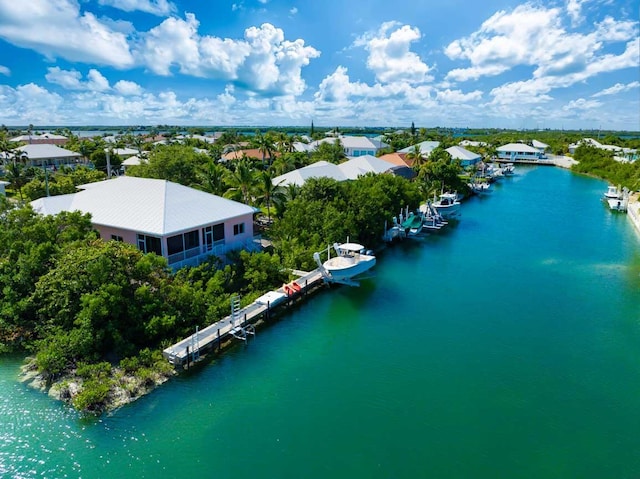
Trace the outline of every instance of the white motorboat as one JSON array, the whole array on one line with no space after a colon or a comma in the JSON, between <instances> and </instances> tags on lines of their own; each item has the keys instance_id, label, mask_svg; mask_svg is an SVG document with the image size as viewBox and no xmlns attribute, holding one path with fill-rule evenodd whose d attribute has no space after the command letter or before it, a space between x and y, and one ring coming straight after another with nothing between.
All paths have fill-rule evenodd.
<instances>
[{"instance_id":1,"label":"white motorboat","mask_svg":"<svg viewBox=\"0 0 640 479\"><path fill-rule=\"evenodd\" d=\"M609 185L607 191L603 194L603 199L607 204L609 208L613 211L620 211L625 212L627 209L629 198L629 190L626 188L621 189L617 187Z\"/></svg>"},{"instance_id":2,"label":"white motorboat","mask_svg":"<svg viewBox=\"0 0 640 479\"><path fill-rule=\"evenodd\" d=\"M460 210L461 204L456 193L440 193L439 199L434 199L433 205L441 216L446 219L455 217L460 214Z\"/></svg>"},{"instance_id":3,"label":"white motorboat","mask_svg":"<svg viewBox=\"0 0 640 479\"><path fill-rule=\"evenodd\" d=\"M314 253L314 258L328 281L339 282L346 282L372 268L376 262L376 258L371 251L366 250L364 246L356 243L346 243L340 244L334 243L333 247L337 255L334 257L330 257L322 263L318 252Z\"/></svg>"},{"instance_id":4,"label":"white motorboat","mask_svg":"<svg viewBox=\"0 0 640 479\"><path fill-rule=\"evenodd\" d=\"M471 190L474 194L479 194L479 195L491 193L493 191L489 182L485 182L475 181L468 184Z\"/></svg>"},{"instance_id":5,"label":"white motorboat","mask_svg":"<svg viewBox=\"0 0 640 479\"><path fill-rule=\"evenodd\" d=\"M505 163L502 167L502 169L503 175L508 176L514 175L515 171L515 167L513 163Z\"/></svg>"}]
</instances>

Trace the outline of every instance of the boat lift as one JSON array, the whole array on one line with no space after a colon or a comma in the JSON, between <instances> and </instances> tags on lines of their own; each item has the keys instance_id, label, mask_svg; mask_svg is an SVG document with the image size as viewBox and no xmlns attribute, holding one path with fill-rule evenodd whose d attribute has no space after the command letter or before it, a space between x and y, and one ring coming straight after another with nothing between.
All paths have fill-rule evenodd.
<instances>
[{"instance_id":1,"label":"boat lift","mask_svg":"<svg viewBox=\"0 0 640 479\"><path fill-rule=\"evenodd\" d=\"M240 317L240 295L234 295L231 299L231 320L232 328L229 333L235 338L240 340L247 341L248 335L255 335L255 328L252 324L242 325L242 321Z\"/></svg>"}]
</instances>

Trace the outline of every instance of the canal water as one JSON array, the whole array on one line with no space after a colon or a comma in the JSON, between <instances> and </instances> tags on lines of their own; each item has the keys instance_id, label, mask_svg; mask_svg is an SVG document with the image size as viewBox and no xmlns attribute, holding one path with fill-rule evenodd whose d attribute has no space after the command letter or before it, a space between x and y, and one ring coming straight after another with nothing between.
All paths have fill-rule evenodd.
<instances>
[{"instance_id":1,"label":"canal water","mask_svg":"<svg viewBox=\"0 0 640 479\"><path fill-rule=\"evenodd\" d=\"M237 347L222 358L184 374L136 402L100 419L83 419L70 409L17 382L19 358L0 358L0 476L15 478L122 478L205 477L228 478L546 478L639 478L640 472L640 261L638 237L625 216L610 214L599 200L606 183L551 167L519 168L517 177L503 179L491 196L464 202L461 221L438 234L390 247L379 255L374 277L364 280L360 288L334 287L323 291L261 332L246 346Z\"/></svg>"}]
</instances>

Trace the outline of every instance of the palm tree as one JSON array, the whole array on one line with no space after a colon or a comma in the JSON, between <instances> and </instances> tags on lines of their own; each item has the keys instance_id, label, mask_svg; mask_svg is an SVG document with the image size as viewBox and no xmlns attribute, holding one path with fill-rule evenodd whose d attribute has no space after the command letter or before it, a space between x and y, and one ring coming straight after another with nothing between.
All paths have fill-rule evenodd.
<instances>
[{"instance_id":1,"label":"palm tree","mask_svg":"<svg viewBox=\"0 0 640 479\"><path fill-rule=\"evenodd\" d=\"M10 156L10 152L12 151L13 147L12 143L9 140L3 131L0 135L0 154L2 157L4 165L6 164Z\"/></svg>"},{"instance_id":2,"label":"palm tree","mask_svg":"<svg viewBox=\"0 0 640 479\"><path fill-rule=\"evenodd\" d=\"M269 160L270 163L272 158L272 153L275 149L275 145L269 134L262 135L258 130L255 140L258 149L262 155L262 160L263 166L265 162L265 158L268 154Z\"/></svg>"},{"instance_id":3,"label":"palm tree","mask_svg":"<svg viewBox=\"0 0 640 479\"><path fill-rule=\"evenodd\" d=\"M271 223L270 209L273 201L278 202L284 195L282 186L279 184L274 184L273 179L273 174L269 171L261 171L258 177L258 181L256 185L257 200L267 207L268 222Z\"/></svg>"},{"instance_id":4,"label":"palm tree","mask_svg":"<svg viewBox=\"0 0 640 479\"><path fill-rule=\"evenodd\" d=\"M208 162L201 166L196 172L196 176L198 180L197 184L191 185L194 187L213 194L221 196L226 192L226 188L225 179L228 173L227 169L212 159L209 159Z\"/></svg>"},{"instance_id":5,"label":"palm tree","mask_svg":"<svg viewBox=\"0 0 640 479\"><path fill-rule=\"evenodd\" d=\"M6 166L6 179L10 182L12 187L18 191L21 201L23 201L22 188L27 182L26 172L25 165L21 163L17 163L15 160Z\"/></svg>"},{"instance_id":6,"label":"palm tree","mask_svg":"<svg viewBox=\"0 0 640 479\"><path fill-rule=\"evenodd\" d=\"M297 168L296 167L295 156L288 154L284 154L276 159L271 166L272 169L276 175L281 175L293 170Z\"/></svg>"},{"instance_id":7,"label":"palm tree","mask_svg":"<svg viewBox=\"0 0 640 479\"><path fill-rule=\"evenodd\" d=\"M412 150L406 155L406 160L412 160L412 166L419 169L425 162L426 160L424 156L421 151L420 144L414 146Z\"/></svg>"},{"instance_id":8,"label":"palm tree","mask_svg":"<svg viewBox=\"0 0 640 479\"><path fill-rule=\"evenodd\" d=\"M256 183L254 173L247 158L245 157L237 162L234 170L229 176L228 181L231 186L224 195L233 198L238 198L246 204L251 204L253 189Z\"/></svg>"}]
</instances>

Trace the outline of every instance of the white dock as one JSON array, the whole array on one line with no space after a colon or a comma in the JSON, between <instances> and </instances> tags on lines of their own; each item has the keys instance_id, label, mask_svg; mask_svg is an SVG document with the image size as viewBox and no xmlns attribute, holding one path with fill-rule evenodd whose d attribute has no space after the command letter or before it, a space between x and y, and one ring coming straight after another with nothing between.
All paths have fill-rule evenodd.
<instances>
[{"instance_id":1,"label":"white dock","mask_svg":"<svg viewBox=\"0 0 640 479\"><path fill-rule=\"evenodd\" d=\"M210 325L190 336L163 350L163 356L171 363L176 366L188 365L198 359L201 351L212 350L216 345L219 349L222 342L231 336L237 338L243 334L246 340L246 329L273 308L287 302L295 297L299 297L322 281L323 277L320 271L317 269L304 274L294 281L300 286L300 292L290 297L285 293L283 288L266 293L248 306L237 311L235 319L230 315ZM253 334L250 329L248 334Z\"/></svg>"}]
</instances>

